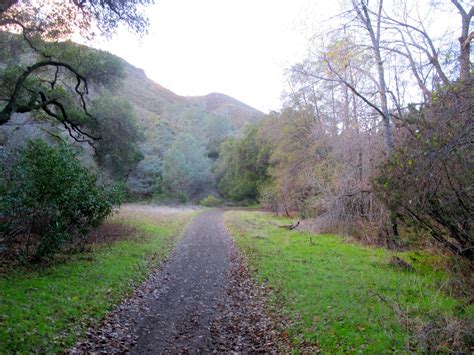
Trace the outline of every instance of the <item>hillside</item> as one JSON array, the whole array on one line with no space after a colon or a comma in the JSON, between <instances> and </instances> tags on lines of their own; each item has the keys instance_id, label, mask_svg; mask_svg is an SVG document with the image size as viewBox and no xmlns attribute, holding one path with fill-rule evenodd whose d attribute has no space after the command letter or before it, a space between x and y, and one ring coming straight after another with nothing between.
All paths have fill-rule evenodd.
<instances>
[{"instance_id":1,"label":"hillside","mask_svg":"<svg viewBox=\"0 0 474 355\"><path fill-rule=\"evenodd\" d=\"M141 126L146 129L151 128L156 124L158 119L162 124L166 123L173 127L177 128L182 120L182 115L192 112L196 114L203 114L219 116L229 121L233 131L236 131L248 123L254 123L265 114L229 96L219 93L213 93L203 96L180 96L165 88L148 78L143 70L135 67L123 60L126 74L126 78L123 85L116 94L129 101L135 108Z\"/></svg>"},{"instance_id":2,"label":"hillside","mask_svg":"<svg viewBox=\"0 0 474 355\"><path fill-rule=\"evenodd\" d=\"M247 124L254 123L262 117L263 113L229 96L218 93L213 93L203 96L179 96L148 78L143 70L135 67L122 59L126 77L123 84L114 94L129 102L134 108L138 125L144 136L140 145L145 157L128 178L128 185L131 191L147 194L152 190L156 181L153 176L167 175L165 169L162 165L168 151L174 147L181 151L187 150L186 146L192 142L187 140L186 135L191 135L204 149L204 156L198 159L208 159L215 160L218 155L220 143L228 137L234 135ZM202 186L207 186L201 193L205 195L214 191L213 177L206 177ZM185 139L187 143L179 141ZM177 148L180 144L185 146Z\"/></svg>"},{"instance_id":3,"label":"hillside","mask_svg":"<svg viewBox=\"0 0 474 355\"><path fill-rule=\"evenodd\" d=\"M192 120L202 126L206 116L216 116L228 122L233 133L238 130L246 124L255 122L265 114L229 96L218 93L213 93L203 96L180 96L167 89L148 78L143 70L132 65L121 58L110 55L122 63L125 74L123 85L112 94L121 98L133 105L141 129L148 132L150 129L155 132L157 125L170 128L177 133L185 126L189 126L189 122L185 122L192 116ZM3 47L7 48L11 55L24 64L30 61L32 57L31 49L27 47L19 36L5 32L0 32L0 43ZM11 58L0 52L0 68L2 69L9 65L15 64ZM68 42L84 52L96 53L101 52L86 46ZM97 97L93 93L88 99L93 100ZM154 138L148 135L150 139Z\"/></svg>"},{"instance_id":4,"label":"hillside","mask_svg":"<svg viewBox=\"0 0 474 355\"><path fill-rule=\"evenodd\" d=\"M189 101L195 102L199 105L203 105L208 112L230 118L233 124L236 129L240 128L247 123L254 123L262 117L263 113L227 95L218 93L211 93L204 96L188 97Z\"/></svg>"},{"instance_id":5,"label":"hillside","mask_svg":"<svg viewBox=\"0 0 474 355\"><path fill-rule=\"evenodd\" d=\"M138 193L145 194L160 190L166 154L172 147L181 154L186 149L192 155L199 151L199 156L193 157L194 161L199 160L208 167L197 170L206 176L205 185L208 189L212 184L211 164L217 159L220 143L230 136L234 135L247 124L254 123L265 114L227 95L214 93L205 96L187 97L178 95L149 79L143 70L135 67L119 57L81 45L69 42L54 44L38 42L46 48L66 57L65 61L71 61L100 75L107 76L113 68L125 75L117 74L117 78L124 78L120 83L115 83L108 86L98 86L93 80L89 83L91 93L87 98L90 108L103 96L121 98L132 106L140 137L138 143L144 159L134 168L127 173L127 180L130 190ZM63 127L53 120L41 120L33 119L31 114L15 114L7 125L0 126L0 147L10 148L15 145L21 144L29 138L36 137L51 141L61 137L74 145L79 145L85 149L80 149L84 164L90 167L97 168L91 147L86 144L78 144L70 139ZM0 36L0 44L10 48L14 56L6 57L0 56L0 71L11 72L18 62L25 65L36 60L30 49L17 35L2 32ZM41 75L55 77L52 72L44 71ZM109 159L114 153L109 152L105 159ZM193 152L188 149L191 145L196 147ZM43 78L40 82L47 83L47 79ZM124 125L115 123L116 128ZM184 164L189 169L189 161ZM113 116L118 117L116 112Z\"/></svg>"}]
</instances>

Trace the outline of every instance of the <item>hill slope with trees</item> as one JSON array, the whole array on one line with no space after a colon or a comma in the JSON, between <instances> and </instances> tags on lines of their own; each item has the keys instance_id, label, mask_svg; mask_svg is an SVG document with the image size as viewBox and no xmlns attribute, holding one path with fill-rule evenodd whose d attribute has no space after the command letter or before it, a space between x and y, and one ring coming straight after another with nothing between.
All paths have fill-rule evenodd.
<instances>
[{"instance_id":1,"label":"hill slope with trees","mask_svg":"<svg viewBox=\"0 0 474 355\"><path fill-rule=\"evenodd\" d=\"M31 112L18 112L13 114L9 122L0 127L0 145L9 149L25 143L28 138L39 138L51 141L62 140L81 148L84 165L105 171L107 176L117 181L125 181L131 194L146 196L164 192L174 194L183 192L186 198L211 193L214 187L211 166L218 156L220 143L228 137L233 136L247 124L256 122L265 114L227 95L215 93L204 96L191 97L179 96L148 78L143 70L135 67L120 58L108 53L70 42L49 43L39 40L35 46L48 55L52 54L78 66L90 81L88 96L83 95L88 111L81 114L80 108L82 104L79 99L78 109L65 112L69 115L66 121L56 120L43 113ZM19 62L21 67L30 65L38 55L21 37L4 32L0 39L2 46L9 47L11 55L0 59L4 80L14 74ZM72 100L74 92L70 87L64 88L57 85L63 78L55 74L53 70L38 71L39 86L33 89L48 93L52 97L62 97L64 90L72 90L68 100ZM197 149L189 157L182 154L178 157L168 154L176 147L178 137L187 137ZM172 163L181 165L190 171L180 172L177 176L163 171L163 167ZM192 167L201 166L206 173L199 172L198 184L194 179L195 172ZM67 76L66 70L60 69L57 74ZM55 90L44 87L44 83L49 83ZM186 176L185 181L180 181L181 176ZM175 186L180 186L180 191L176 190Z\"/></svg>"},{"instance_id":2,"label":"hill slope with trees","mask_svg":"<svg viewBox=\"0 0 474 355\"><path fill-rule=\"evenodd\" d=\"M141 145L145 157L129 177L129 187L134 192L147 195L158 192L184 193L190 197L197 195L206 195L213 190L213 177L210 172L211 166L218 157L220 144L228 137L236 135L244 126L258 122L265 114L229 96L215 92L205 96L186 97L178 95L149 79L143 70L137 68L122 60L125 76L124 83L117 91L117 95L131 104L134 109L139 129L144 133ZM196 151L186 150L193 156L173 156L167 152L176 148L177 141L179 137L193 140L193 144L199 152L204 152L203 156L197 156ZM172 174L163 171L163 166L170 166L171 163L187 167L189 171ZM199 172L198 184L194 180L193 166L205 167L203 171L209 171L207 178L203 178L203 173ZM180 181L182 176L186 176L186 181ZM179 192L175 187L180 186ZM204 191L203 186L209 187ZM181 162L175 161L181 158Z\"/></svg>"}]
</instances>

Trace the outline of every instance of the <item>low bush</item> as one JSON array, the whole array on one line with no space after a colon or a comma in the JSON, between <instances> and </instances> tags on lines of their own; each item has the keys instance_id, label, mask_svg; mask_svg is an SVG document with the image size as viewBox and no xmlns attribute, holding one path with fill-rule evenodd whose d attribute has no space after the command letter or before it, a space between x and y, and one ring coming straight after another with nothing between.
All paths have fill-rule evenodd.
<instances>
[{"instance_id":1,"label":"low bush","mask_svg":"<svg viewBox=\"0 0 474 355\"><path fill-rule=\"evenodd\" d=\"M182 192L176 192L175 195L177 199L180 203L186 203L190 201L189 197L186 193Z\"/></svg>"},{"instance_id":2,"label":"low bush","mask_svg":"<svg viewBox=\"0 0 474 355\"><path fill-rule=\"evenodd\" d=\"M200 205L207 207L214 207L218 206L222 204L222 200L212 195L210 195L200 201Z\"/></svg>"},{"instance_id":3,"label":"low bush","mask_svg":"<svg viewBox=\"0 0 474 355\"><path fill-rule=\"evenodd\" d=\"M40 259L57 251L66 244L72 242L77 243L82 249L86 234L91 228L96 227L118 206L122 198L121 190L115 186L107 187L98 183L97 177L84 168L69 147L65 145L53 147L40 140L31 140L19 153L18 160L2 170L0 178L0 221L2 225L1 231L7 244L7 248L12 254L14 249L27 258Z\"/></svg>"}]
</instances>

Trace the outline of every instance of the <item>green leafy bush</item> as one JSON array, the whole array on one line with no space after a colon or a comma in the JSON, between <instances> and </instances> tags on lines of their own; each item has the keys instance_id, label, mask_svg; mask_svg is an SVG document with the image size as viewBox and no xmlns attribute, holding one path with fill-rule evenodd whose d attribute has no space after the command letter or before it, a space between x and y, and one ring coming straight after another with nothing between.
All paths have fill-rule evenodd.
<instances>
[{"instance_id":1,"label":"green leafy bush","mask_svg":"<svg viewBox=\"0 0 474 355\"><path fill-rule=\"evenodd\" d=\"M97 177L84 168L76 158L72 150L66 145L51 147L42 140L32 140L20 151L18 160L8 167L4 167L0 179L0 220L3 225L2 231L11 245L18 245L28 259L31 255L36 259L52 254L68 242L76 242L82 247L87 233L91 228L99 225L113 210L120 203L122 196L120 189L114 186L108 187L98 184Z\"/></svg>"},{"instance_id":2,"label":"green leafy bush","mask_svg":"<svg viewBox=\"0 0 474 355\"><path fill-rule=\"evenodd\" d=\"M178 201L182 203L186 203L189 202L189 197L186 193L182 192L178 192L174 194L174 195Z\"/></svg>"},{"instance_id":3,"label":"green leafy bush","mask_svg":"<svg viewBox=\"0 0 474 355\"><path fill-rule=\"evenodd\" d=\"M218 206L222 204L222 200L212 195L210 195L200 201L200 205L207 207L214 207Z\"/></svg>"}]
</instances>

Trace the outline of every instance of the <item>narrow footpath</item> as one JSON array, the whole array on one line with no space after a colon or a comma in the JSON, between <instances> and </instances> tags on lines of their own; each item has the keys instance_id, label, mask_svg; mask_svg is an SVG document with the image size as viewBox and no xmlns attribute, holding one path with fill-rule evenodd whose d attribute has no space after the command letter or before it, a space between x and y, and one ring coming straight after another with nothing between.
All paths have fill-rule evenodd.
<instances>
[{"instance_id":1,"label":"narrow footpath","mask_svg":"<svg viewBox=\"0 0 474 355\"><path fill-rule=\"evenodd\" d=\"M225 230L222 220L223 211L211 210L198 215L188 228L169 259L142 285L136 291L134 296L122 303L104 321L99 328L89 330L86 337L73 348L70 352L129 352L133 354L174 353L226 351L270 351L275 349L274 339L276 334L274 322L266 314L262 296L263 292L251 280L239 254Z\"/></svg>"}]
</instances>

